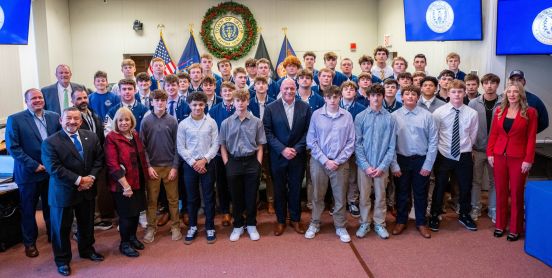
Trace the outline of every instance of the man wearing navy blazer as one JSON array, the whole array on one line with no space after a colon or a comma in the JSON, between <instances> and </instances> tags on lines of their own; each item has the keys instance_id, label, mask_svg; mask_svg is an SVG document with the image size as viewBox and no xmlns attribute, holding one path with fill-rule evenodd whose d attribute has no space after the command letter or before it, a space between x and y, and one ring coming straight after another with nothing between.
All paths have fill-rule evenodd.
<instances>
[{"instance_id":1,"label":"man wearing navy blazer","mask_svg":"<svg viewBox=\"0 0 552 278\"><path fill-rule=\"evenodd\" d=\"M52 244L54 259L60 274L67 276L71 273L69 265L72 256L71 252L70 233L74 214L77 220L78 234L78 248L80 257L89 259L93 261L103 261L103 256L97 253L94 248L94 230L93 225L96 190L95 179L103 166L104 157L102 148L98 138L94 132L87 130L79 129L82 123L81 113L76 107L65 108L61 117L62 130L48 137L42 144L42 160L47 171L50 175L49 197Z\"/></svg>"},{"instance_id":2,"label":"man wearing navy blazer","mask_svg":"<svg viewBox=\"0 0 552 278\"><path fill-rule=\"evenodd\" d=\"M56 67L56 74L57 82L51 85L45 87L41 89L44 96L45 103L45 107L44 109L56 112L56 113L61 114L61 111L66 108L72 106L71 101L71 94L75 88L84 86L74 83L70 82L72 75L71 70L68 65L61 64Z\"/></svg>"},{"instance_id":3,"label":"man wearing navy blazer","mask_svg":"<svg viewBox=\"0 0 552 278\"><path fill-rule=\"evenodd\" d=\"M35 245L38 234L38 230L35 217L36 205L40 196L42 201L42 211L48 234L50 230L50 213L48 203L48 174L45 170L41 158L41 147L42 141L52 134L61 129L59 122L59 115L53 112L44 110L44 100L42 92L37 89L33 88L26 91L24 96L27 109L12 115L8 116L5 138L8 152L14 159L14 177L19 189L20 197L20 207L22 216L21 223L25 253L29 257L35 257L39 255Z\"/></svg>"},{"instance_id":4,"label":"man wearing navy blazer","mask_svg":"<svg viewBox=\"0 0 552 278\"><path fill-rule=\"evenodd\" d=\"M263 121L269 148L270 148L271 170L274 183L274 200L277 218L274 234L278 236L284 232L288 207L289 208L291 224L296 232L303 234L306 230L300 222L301 209L300 204L300 192L306 164L306 137L312 112L308 104L302 101L296 101L296 83L291 79L287 79L282 82L280 90L282 97L268 105L265 110Z\"/></svg>"}]
</instances>

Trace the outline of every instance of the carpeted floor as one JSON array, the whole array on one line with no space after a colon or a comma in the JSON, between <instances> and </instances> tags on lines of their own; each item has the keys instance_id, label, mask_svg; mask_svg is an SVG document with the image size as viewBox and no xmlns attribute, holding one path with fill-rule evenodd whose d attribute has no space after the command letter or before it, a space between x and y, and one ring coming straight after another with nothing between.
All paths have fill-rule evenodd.
<instances>
[{"instance_id":1,"label":"carpeted floor","mask_svg":"<svg viewBox=\"0 0 552 278\"><path fill-rule=\"evenodd\" d=\"M442 223L441 231L432 234L431 240L420 237L412 221L404 234L384 241L371 231L364 240L353 237L359 221L349 217L349 232L353 239L351 244L341 243L335 235L331 217L325 211L321 231L313 240L308 240L293 231L290 226L281 237L273 236L272 230L275 217L261 210L258 218L261 241L251 242L246 232L238 242L229 242L228 237L232 228L220 226L220 217L216 218L218 241L212 245L206 244L204 228L200 226L200 237L191 245L184 245L182 241L174 242L170 240L169 225L160 228L154 243L147 245L139 258L127 258L118 252L119 236L115 228L107 231L96 231L96 250L107 258L104 262L97 263L79 258L73 241L73 260L71 264L74 277L367 277L552 277L552 269L523 251L523 240L512 243L503 238L497 239L492 236L493 227L491 222L486 216L479 219L479 231L469 232L459 224L454 213L449 213ZM27 258L24 254L24 247L20 244L0 254L0 277L60 277L56 271L51 248L46 240L44 224L40 221L40 235L37 246L41 254L36 258ZM387 221L390 232L393 226L393 217L389 215ZM311 214L303 212L303 220L308 221ZM143 230L139 227L139 236L143 236ZM42 216L37 213L37 220Z\"/></svg>"}]
</instances>

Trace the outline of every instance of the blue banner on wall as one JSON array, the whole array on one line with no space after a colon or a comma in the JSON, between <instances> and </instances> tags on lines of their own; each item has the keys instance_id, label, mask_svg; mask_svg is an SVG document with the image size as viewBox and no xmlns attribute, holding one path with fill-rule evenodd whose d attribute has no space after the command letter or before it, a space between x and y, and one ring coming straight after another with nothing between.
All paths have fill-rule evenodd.
<instances>
[{"instance_id":1,"label":"blue banner on wall","mask_svg":"<svg viewBox=\"0 0 552 278\"><path fill-rule=\"evenodd\" d=\"M498 0L497 22L496 55L526 54L552 54L552 1L548 0L534 0L530 1L522 0Z\"/></svg>"},{"instance_id":2,"label":"blue banner on wall","mask_svg":"<svg viewBox=\"0 0 552 278\"><path fill-rule=\"evenodd\" d=\"M0 0L0 44L13 44L24 45L28 44L29 21L30 13L31 0Z\"/></svg>"},{"instance_id":3,"label":"blue banner on wall","mask_svg":"<svg viewBox=\"0 0 552 278\"><path fill-rule=\"evenodd\" d=\"M481 0L404 0L405 31L406 35L406 41L438 41L461 40L482 40L481 5Z\"/></svg>"}]
</instances>

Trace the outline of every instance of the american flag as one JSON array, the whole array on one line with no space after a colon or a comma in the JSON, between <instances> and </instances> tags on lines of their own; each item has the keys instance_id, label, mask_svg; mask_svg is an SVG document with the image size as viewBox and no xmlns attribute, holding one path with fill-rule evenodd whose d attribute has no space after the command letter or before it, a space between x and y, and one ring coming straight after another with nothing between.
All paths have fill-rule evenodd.
<instances>
[{"instance_id":1,"label":"american flag","mask_svg":"<svg viewBox=\"0 0 552 278\"><path fill-rule=\"evenodd\" d=\"M166 65L166 66L164 74L166 75L175 73L177 68L176 66L172 60L166 46L162 35L161 34L160 39L160 40L154 54L152 58L154 58L159 57L163 59ZM148 73L151 77L153 75L153 71L152 64L151 61L148 69Z\"/></svg>"}]
</instances>

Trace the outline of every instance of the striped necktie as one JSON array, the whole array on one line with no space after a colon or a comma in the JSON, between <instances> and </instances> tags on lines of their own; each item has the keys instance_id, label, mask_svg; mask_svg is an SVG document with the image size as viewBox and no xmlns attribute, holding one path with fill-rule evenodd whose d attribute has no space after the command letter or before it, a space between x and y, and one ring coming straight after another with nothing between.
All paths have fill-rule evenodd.
<instances>
[{"instance_id":1,"label":"striped necktie","mask_svg":"<svg viewBox=\"0 0 552 278\"><path fill-rule=\"evenodd\" d=\"M451 155L455 158L457 158L460 154L460 145L459 124L459 114L460 110L455 108L453 108L455 112L455 117L453 127L452 139L451 148Z\"/></svg>"}]
</instances>

